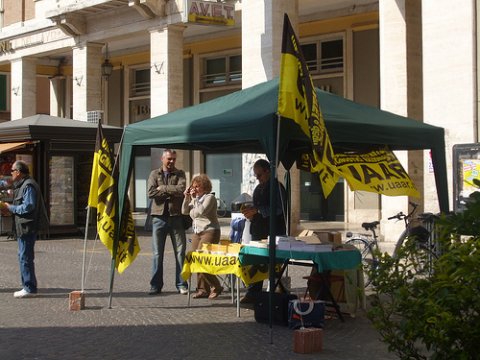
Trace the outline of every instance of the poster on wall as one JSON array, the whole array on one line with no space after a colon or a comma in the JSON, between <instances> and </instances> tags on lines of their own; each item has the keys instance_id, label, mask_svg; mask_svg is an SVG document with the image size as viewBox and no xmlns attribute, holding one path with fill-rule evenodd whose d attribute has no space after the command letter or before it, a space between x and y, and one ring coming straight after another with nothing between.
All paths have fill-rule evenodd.
<instances>
[{"instance_id":1,"label":"poster on wall","mask_svg":"<svg viewBox=\"0 0 480 360\"><path fill-rule=\"evenodd\" d=\"M474 192L480 190L474 183L473 180L476 179L480 181L480 143L474 143L470 144L458 144L453 146L453 169L454 207L454 211L460 211L464 210L470 195Z\"/></svg>"},{"instance_id":2,"label":"poster on wall","mask_svg":"<svg viewBox=\"0 0 480 360\"><path fill-rule=\"evenodd\" d=\"M16 160L25 162L28 165L30 174L33 176L34 172L33 165L33 156L29 154L16 154Z\"/></svg>"},{"instance_id":3,"label":"poster on wall","mask_svg":"<svg viewBox=\"0 0 480 360\"><path fill-rule=\"evenodd\" d=\"M13 164L15 160L15 155L12 153L4 153L0 155L0 176L2 177L6 177L11 176L11 169Z\"/></svg>"}]
</instances>

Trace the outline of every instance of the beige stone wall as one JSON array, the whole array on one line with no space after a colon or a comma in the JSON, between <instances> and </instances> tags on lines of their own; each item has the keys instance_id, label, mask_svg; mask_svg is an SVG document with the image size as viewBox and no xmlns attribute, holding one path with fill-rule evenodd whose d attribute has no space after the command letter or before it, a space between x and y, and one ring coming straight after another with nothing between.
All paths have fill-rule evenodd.
<instances>
[{"instance_id":1,"label":"beige stone wall","mask_svg":"<svg viewBox=\"0 0 480 360\"><path fill-rule=\"evenodd\" d=\"M462 6L453 6L449 0L428 0L422 2L423 24L423 54L424 94L424 122L445 128L446 153L449 178L449 193L450 205L452 209L452 148L454 144L467 143L478 141L475 130L477 126L476 101L476 61L477 51L475 47L475 18L474 5L475 1L467 0L462 1ZM434 173L429 169L429 154L425 151L425 197L430 206L425 210L430 211L436 211L437 207Z\"/></svg>"},{"instance_id":2,"label":"beige stone wall","mask_svg":"<svg viewBox=\"0 0 480 360\"><path fill-rule=\"evenodd\" d=\"M26 20L30 20L35 18L35 1L33 0L23 0L25 9L24 10L24 19Z\"/></svg>"},{"instance_id":3,"label":"beige stone wall","mask_svg":"<svg viewBox=\"0 0 480 360\"><path fill-rule=\"evenodd\" d=\"M7 26L23 21L24 5L24 0L4 0L4 21L3 26ZM34 0L29 0L32 1Z\"/></svg>"}]
</instances>

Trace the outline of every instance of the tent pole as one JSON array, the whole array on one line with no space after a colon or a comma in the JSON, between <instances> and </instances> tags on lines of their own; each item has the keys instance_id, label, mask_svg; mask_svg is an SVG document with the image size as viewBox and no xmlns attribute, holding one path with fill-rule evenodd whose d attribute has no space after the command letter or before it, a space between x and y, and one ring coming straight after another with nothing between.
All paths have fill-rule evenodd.
<instances>
[{"instance_id":1,"label":"tent pole","mask_svg":"<svg viewBox=\"0 0 480 360\"><path fill-rule=\"evenodd\" d=\"M270 338L270 343L273 344L273 300L275 281L275 266L276 244L276 214L277 202L278 180L277 167L279 156L279 144L280 128L279 124L280 118L278 114L273 123L273 128L276 132L275 145L273 150L275 155L273 160L270 164L271 169L270 170L271 175L270 178L270 204L269 239L269 316Z\"/></svg>"}]
</instances>

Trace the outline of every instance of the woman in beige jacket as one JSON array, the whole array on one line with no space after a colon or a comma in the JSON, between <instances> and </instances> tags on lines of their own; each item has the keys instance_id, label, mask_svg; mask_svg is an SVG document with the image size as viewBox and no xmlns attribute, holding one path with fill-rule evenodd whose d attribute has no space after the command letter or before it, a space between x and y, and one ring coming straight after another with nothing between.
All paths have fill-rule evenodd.
<instances>
[{"instance_id":1,"label":"woman in beige jacket","mask_svg":"<svg viewBox=\"0 0 480 360\"><path fill-rule=\"evenodd\" d=\"M193 177L191 186L184 193L185 197L182 206L182 213L186 215L189 214L193 221L192 252L202 247L202 244L206 244L210 243L215 244L219 243L221 231L217 215L217 201L214 194L210 193L212 189L212 185L210 180L206 174L201 174ZM215 275L203 273L197 273L197 291L192 298L205 298L214 299L218 297L223 290L218 279Z\"/></svg>"}]
</instances>

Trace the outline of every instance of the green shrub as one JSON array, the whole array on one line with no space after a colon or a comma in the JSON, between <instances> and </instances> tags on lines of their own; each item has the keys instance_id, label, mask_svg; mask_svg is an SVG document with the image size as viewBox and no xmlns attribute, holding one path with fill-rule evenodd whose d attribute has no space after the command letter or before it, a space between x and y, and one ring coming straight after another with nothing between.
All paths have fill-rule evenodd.
<instances>
[{"instance_id":1,"label":"green shrub","mask_svg":"<svg viewBox=\"0 0 480 360\"><path fill-rule=\"evenodd\" d=\"M395 260L387 254L379 254L379 265L372 274L375 284L368 314L370 319L391 351L399 355L403 359L479 359L480 325L480 193L473 193L464 212L442 218L439 222L441 233L438 244L442 250L442 254L433 264L433 274L429 275L424 272L418 272L418 263L424 261L422 253L414 239L408 239Z\"/></svg>"}]
</instances>

